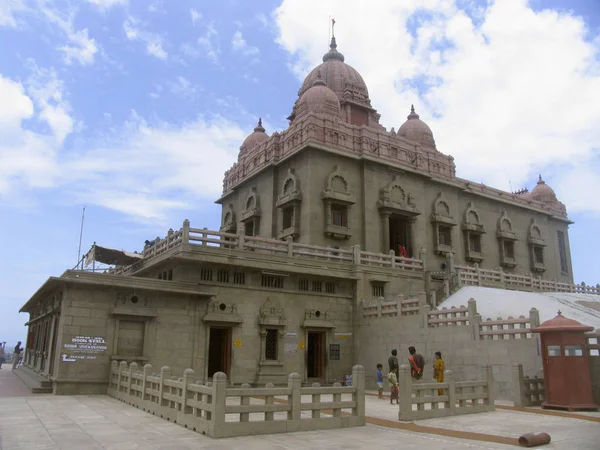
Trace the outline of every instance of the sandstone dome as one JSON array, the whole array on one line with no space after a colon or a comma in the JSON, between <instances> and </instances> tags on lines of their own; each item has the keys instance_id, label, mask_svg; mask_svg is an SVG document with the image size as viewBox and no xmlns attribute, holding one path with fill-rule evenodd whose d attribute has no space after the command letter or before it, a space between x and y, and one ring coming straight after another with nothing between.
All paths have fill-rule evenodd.
<instances>
[{"instance_id":1,"label":"sandstone dome","mask_svg":"<svg viewBox=\"0 0 600 450\"><path fill-rule=\"evenodd\" d=\"M411 112L407 117L407 121L402 124L397 133L400 136L426 147L435 148L435 143L431 129L426 123L421 120L419 115L416 113L413 105L411 105Z\"/></svg>"},{"instance_id":2,"label":"sandstone dome","mask_svg":"<svg viewBox=\"0 0 600 450\"><path fill-rule=\"evenodd\" d=\"M240 157L248 153L255 147L261 143L268 139L269 136L265 133L265 129L263 127L261 118L259 118L258 124L254 129L252 133L245 139L240 148L239 158Z\"/></svg>"},{"instance_id":3,"label":"sandstone dome","mask_svg":"<svg viewBox=\"0 0 600 450\"><path fill-rule=\"evenodd\" d=\"M329 115L329 116L340 117L341 108L339 100L335 92L328 88L322 78L318 74L316 79L311 86L299 99L296 106L296 117L299 118L310 112Z\"/></svg>"},{"instance_id":4,"label":"sandstone dome","mask_svg":"<svg viewBox=\"0 0 600 450\"><path fill-rule=\"evenodd\" d=\"M305 79L298 93L299 97L312 87L314 82L320 77L325 82L326 86L336 94L340 102L346 100L370 107L371 105L367 87L361 75L352 67L344 62L344 55L338 51L335 37L331 38L330 49L322 58L323 62L309 73Z\"/></svg>"},{"instance_id":5,"label":"sandstone dome","mask_svg":"<svg viewBox=\"0 0 600 450\"><path fill-rule=\"evenodd\" d=\"M536 185L530 194L530 198L534 200L539 201L546 203L554 203L558 202L556 195L552 188L546 184L543 180L541 175L539 175L539 179Z\"/></svg>"}]
</instances>

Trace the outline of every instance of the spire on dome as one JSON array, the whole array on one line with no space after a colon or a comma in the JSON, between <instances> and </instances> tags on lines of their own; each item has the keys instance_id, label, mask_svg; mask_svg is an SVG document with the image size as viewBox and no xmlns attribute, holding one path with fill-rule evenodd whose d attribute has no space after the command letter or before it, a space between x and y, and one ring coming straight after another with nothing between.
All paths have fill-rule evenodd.
<instances>
[{"instance_id":1,"label":"spire on dome","mask_svg":"<svg viewBox=\"0 0 600 450\"><path fill-rule=\"evenodd\" d=\"M545 184L544 180L543 182L542 176L543 175L539 174L539 179L537 184Z\"/></svg>"},{"instance_id":2,"label":"spire on dome","mask_svg":"<svg viewBox=\"0 0 600 450\"><path fill-rule=\"evenodd\" d=\"M265 132L265 129L262 125L262 120L263 119L259 118L257 127L254 128L254 131L257 132Z\"/></svg>"},{"instance_id":3,"label":"spire on dome","mask_svg":"<svg viewBox=\"0 0 600 450\"><path fill-rule=\"evenodd\" d=\"M414 105L411 104L411 111L409 115L408 114L407 119L411 120L412 119L419 119L420 117L415 111Z\"/></svg>"},{"instance_id":4,"label":"spire on dome","mask_svg":"<svg viewBox=\"0 0 600 450\"><path fill-rule=\"evenodd\" d=\"M322 78L320 70L317 75L317 79L313 82L312 86L326 86L326 84L324 80Z\"/></svg>"},{"instance_id":5,"label":"spire on dome","mask_svg":"<svg viewBox=\"0 0 600 450\"><path fill-rule=\"evenodd\" d=\"M343 62L344 62L344 55L337 51L337 45L335 36L332 36L331 39L330 46L330 50L324 55L322 59L324 63L325 62L331 60L337 60Z\"/></svg>"}]
</instances>

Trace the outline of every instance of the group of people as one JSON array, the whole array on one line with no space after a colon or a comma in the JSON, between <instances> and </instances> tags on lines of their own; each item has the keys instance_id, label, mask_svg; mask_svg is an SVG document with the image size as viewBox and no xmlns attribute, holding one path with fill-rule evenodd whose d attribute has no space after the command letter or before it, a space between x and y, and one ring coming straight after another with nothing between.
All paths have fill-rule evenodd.
<instances>
[{"instance_id":1,"label":"group of people","mask_svg":"<svg viewBox=\"0 0 600 450\"><path fill-rule=\"evenodd\" d=\"M22 362L23 354L23 349L21 346L21 341L19 341L15 347L13 351L13 355L12 368L14 369ZM6 360L6 351L5 353L6 346L6 342L2 342L0 345L0 369L1 369Z\"/></svg>"},{"instance_id":2,"label":"group of people","mask_svg":"<svg viewBox=\"0 0 600 450\"><path fill-rule=\"evenodd\" d=\"M399 372L399 365L397 355L397 350L393 349L388 360L389 372L387 376L384 376L382 372L383 366L381 363L377 364L377 374L378 394L379 398L383 398L383 383L384 377L389 380L391 393L390 398L390 404L393 404L394 400L399 404L399 386L398 382ZM412 381L422 380L425 363L423 356L416 352L415 346L410 346L408 359L410 367ZM435 355L433 366L433 377L435 381L442 383L444 380L444 371L445 367L441 352L437 351ZM443 389L439 389L438 394L443 396Z\"/></svg>"}]
</instances>

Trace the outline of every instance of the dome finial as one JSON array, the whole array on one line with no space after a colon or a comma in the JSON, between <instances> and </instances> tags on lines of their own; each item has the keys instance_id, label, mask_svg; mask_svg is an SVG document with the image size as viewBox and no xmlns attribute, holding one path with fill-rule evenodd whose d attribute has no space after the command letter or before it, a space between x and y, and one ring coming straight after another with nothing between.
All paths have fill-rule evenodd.
<instances>
[{"instance_id":1,"label":"dome finial","mask_svg":"<svg viewBox=\"0 0 600 450\"><path fill-rule=\"evenodd\" d=\"M259 117L258 124L254 129L255 132L263 132L264 134L265 130L264 127L262 125L262 118Z\"/></svg>"},{"instance_id":2,"label":"dome finial","mask_svg":"<svg viewBox=\"0 0 600 450\"><path fill-rule=\"evenodd\" d=\"M543 175L539 174L538 184L544 183L543 178L542 180L542 176Z\"/></svg>"},{"instance_id":3,"label":"dome finial","mask_svg":"<svg viewBox=\"0 0 600 450\"><path fill-rule=\"evenodd\" d=\"M330 60L336 60L344 62L344 55L337 51L337 45L335 36L333 32L333 26L335 25L335 21L336 20L332 19L332 34L330 44L330 49L322 58L323 62Z\"/></svg>"},{"instance_id":4,"label":"dome finial","mask_svg":"<svg viewBox=\"0 0 600 450\"><path fill-rule=\"evenodd\" d=\"M562 314L562 313L559 309L558 311L558 316L561 316Z\"/></svg>"},{"instance_id":5,"label":"dome finial","mask_svg":"<svg viewBox=\"0 0 600 450\"><path fill-rule=\"evenodd\" d=\"M407 119L411 120L412 119L419 119L420 116L415 112L414 104L413 106L411 103L411 111L409 115L408 114Z\"/></svg>"}]
</instances>

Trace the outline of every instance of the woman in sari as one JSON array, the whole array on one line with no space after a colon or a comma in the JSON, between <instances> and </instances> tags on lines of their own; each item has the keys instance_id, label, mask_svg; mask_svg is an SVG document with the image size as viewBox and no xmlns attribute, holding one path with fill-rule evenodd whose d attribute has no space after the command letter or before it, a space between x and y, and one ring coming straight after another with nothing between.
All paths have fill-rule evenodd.
<instances>
[{"instance_id":1,"label":"woman in sari","mask_svg":"<svg viewBox=\"0 0 600 450\"><path fill-rule=\"evenodd\" d=\"M444 362L441 355L441 352L437 351L439 352L435 352L435 359L433 364L434 378L437 382L442 383L444 382L444 373L445 367ZM438 389L438 395L444 395L444 389Z\"/></svg>"}]
</instances>

